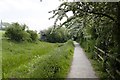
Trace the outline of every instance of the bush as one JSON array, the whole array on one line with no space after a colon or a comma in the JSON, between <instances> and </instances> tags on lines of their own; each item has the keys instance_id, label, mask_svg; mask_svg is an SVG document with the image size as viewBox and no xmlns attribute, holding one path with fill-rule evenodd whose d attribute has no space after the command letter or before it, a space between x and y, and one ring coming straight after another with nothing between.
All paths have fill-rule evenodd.
<instances>
[{"instance_id":1,"label":"bush","mask_svg":"<svg viewBox=\"0 0 120 80\"><path fill-rule=\"evenodd\" d=\"M31 41L29 42L33 41L36 41L37 39L37 33L31 30L29 30L25 31L26 25L21 25L17 23L14 23L12 24L8 27L7 28L5 33L5 37L8 37L10 39L18 42L23 41Z\"/></svg>"},{"instance_id":2,"label":"bush","mask_svg":"<svg viewBox=\"0 0 120 80\"><path fill-rule=\"evenodd\" d=\"M38 38L38 36L36 32L31 30L27 30L27 31L30 35L30 37L32 41L36 41Z\"/></svg>"},{"instance_id":3,"label":"bush","mask_svg":"<svg viewBox=\"0 0 120 80\"><path fill-rule=\"evenodd\" d=\"M24 31L22 27L22 26L17 23L14 23L12 24L6 29L5 36L12 40L18 41L22 41L25 40L29 38L29 34L26 34L28 33Z\"/></svg>"},{"instance_id":4,"label":"bush","mask_svg":"<svg viewBox=\"0 0 120 80\"><path fill-rule=\"evenodd\" d=\"M31 41L30 34L24 31L21 33L22 37L22 41Z\"/></svg>"}]
</instances>

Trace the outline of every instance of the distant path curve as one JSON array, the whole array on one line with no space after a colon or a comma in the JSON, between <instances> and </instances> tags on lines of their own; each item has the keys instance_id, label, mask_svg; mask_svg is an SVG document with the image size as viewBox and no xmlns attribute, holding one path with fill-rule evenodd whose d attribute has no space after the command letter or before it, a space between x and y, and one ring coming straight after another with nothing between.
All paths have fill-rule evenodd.
<instances>
[{"instance_id":1,"label":"distant path curve","mask_svg":"<svg viewBox=\"0 0 120 80\"><path fill-rule=\"evenodd\" d=\"M75 48L74 51L73 61L71 66L70 73L69 73L67 78L96 78L98 77L94 74L96 73L94 72L90 62L86 56L83 50L79 45L80 44L74 41Z\"/></svg>"}]
</instances>

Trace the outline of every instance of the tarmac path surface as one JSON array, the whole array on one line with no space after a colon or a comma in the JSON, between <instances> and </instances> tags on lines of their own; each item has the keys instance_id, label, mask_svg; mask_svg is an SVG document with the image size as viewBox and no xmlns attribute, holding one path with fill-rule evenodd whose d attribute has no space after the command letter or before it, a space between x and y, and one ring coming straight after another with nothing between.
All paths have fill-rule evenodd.
<instances>
[{"instance_id":1,"label":"tarmac path surface","mask_svg":"<svg viewBox=\"0 0 120 80\"><path fill-rule=\"evenodd\" d=\"M75 48L74 51L73 59L70 71L67 78L96 78L98 77L94 74L96 73L94 72L90 62L86 56L84 51L83 50L79 45L80 44L74 41Z\"/></svg>"}]
</instances>

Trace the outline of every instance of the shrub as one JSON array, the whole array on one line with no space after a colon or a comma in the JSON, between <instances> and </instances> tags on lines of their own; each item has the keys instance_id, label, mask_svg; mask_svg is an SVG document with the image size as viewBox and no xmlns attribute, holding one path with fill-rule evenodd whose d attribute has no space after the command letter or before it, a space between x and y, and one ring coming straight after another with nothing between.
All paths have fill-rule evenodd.
<instances>
[{"instance_id":1,"label":"shrub","mask_svg":"<svg viewBox=\"0 0 120 80\"><path fill-rule=\"evenodd\" d=\"M31 30L29 30L25 31L26 25L21 25L17 23L14 23L12 24L8 27L7 28L5 33L5 37L8 37L10 39L18 42L23 41L27 41L31 42L32 41L36 41L37 39L37 33Z\"/></svg>"},{"instance_id":2,"label":"shrub","mask_svg":"<svg viewBox=\"0 0 120 80\"><path fill-rule=\"evenodd\" d=\"M29 34L28 34L24 31L22 26L17 23L14 23L12 24L6 29L5 36L12 40L18 41L22 41L25 40L29 38Z\"/></svg>"},{"instance_id":3,"label":"shrub","mask_svg":"<svg viewBox=\"0 0 120 80\"><path fill-rule=\"evenodd\" d=\"M22 41L32 41L30 37L31 35L28 33L24 31L21 33L22 37Z\"/></svg>"},{"instance_id":4,"label":"shrub","mask_svg":"<svg viewBox=\"0 0 120 80\"><path fill-rule=\"evenodd\" d=\"M32 30L27 30L27 33L31 34L30 35L30 37L32 41L36 41L38 38L38 36L36 32Z\"/></svg>"}]
</instances>

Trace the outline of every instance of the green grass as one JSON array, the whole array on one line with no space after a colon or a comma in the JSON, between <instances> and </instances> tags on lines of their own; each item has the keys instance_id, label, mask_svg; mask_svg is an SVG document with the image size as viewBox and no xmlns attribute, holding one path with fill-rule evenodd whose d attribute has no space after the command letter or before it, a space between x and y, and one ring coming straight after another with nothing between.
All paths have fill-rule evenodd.
<instances>
[{"instance_id":1,"label":"green grass","mask_svg":"<svg viewBox=\"0 0 120 80\"><path fill-rule=\"evenodd\" d=\"M5 32L0 30L0 80L2 77L2 34Z\"/></svg>"},{"instance_id":2,"label":"green grass","mask_svg":"<svg viewBox=\"0 0 120 80\"><path fill-rule=\"evenodd\" d=\"M2 36L5 32L5 31L0 30L0 38L1 40Z\"/></svg>"},{"instance_id":3,"label":"green grass","mask_svg":"<svg viewBox=\"0 0 120 80\"><path fill-rule=\"evenodd\" d=\"M69 41L65 43L56 43L58 44L53 43L41 42L39 41L35 43L29 43L25 42L19 43L10 41L3 39L2 42L2 50L3 48L2 57L2 70L3 68L2 77L5 78L66 78L67 75L69 71L71 62L72 60L73 52L73 48L72 41Z\"/></svg>"}]
</instances>

